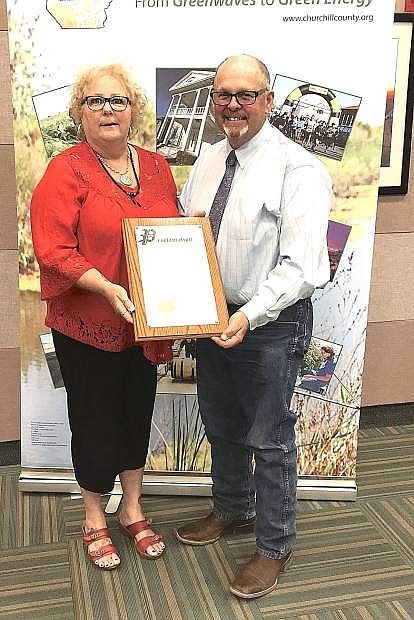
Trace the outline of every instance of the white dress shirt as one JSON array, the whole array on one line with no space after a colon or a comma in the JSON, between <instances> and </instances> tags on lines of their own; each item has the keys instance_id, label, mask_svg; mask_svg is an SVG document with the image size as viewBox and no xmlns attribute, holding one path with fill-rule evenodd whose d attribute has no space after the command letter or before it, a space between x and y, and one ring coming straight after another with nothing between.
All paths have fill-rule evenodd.
<instances>
[{"instance_id":1,"label":"white dress shirt","mask_svg":"<svg viewBox=\"0 0 414 620\"><path fill-rule=\"evenodd\" d=\"M329 279L330 273L326 234L332 196L331 179L325 168L318 159L266 122L251 140L235 151L238 161L229 197L225 208L217 241L217 253L227 302L241 306L253 329L277 318L283 309L294 304L297 300L311 296L316 287L323 287ZM231 147L226 139L213 145L206 145L202 150L181 193L180 200L186 214L190 216L197 211L204 211L208 214L225 169L225 162Z\"/></svg>"}]
</instances>

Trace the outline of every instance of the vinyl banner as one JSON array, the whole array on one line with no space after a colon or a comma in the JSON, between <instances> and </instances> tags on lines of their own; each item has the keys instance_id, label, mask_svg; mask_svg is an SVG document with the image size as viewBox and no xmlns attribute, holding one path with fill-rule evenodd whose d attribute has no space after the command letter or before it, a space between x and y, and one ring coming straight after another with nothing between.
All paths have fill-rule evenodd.
<instances>
[{"instance_id":1,"label":"vinyl banner","mask_svg":"<svg viewBox=\"0 0 414 620\"><path fill-rule=\"evenodd\" d=\"M39 294L39 274L31 243L29 207L31 195L50 158L77 142L77 133L67 113L70 87L82 67L120 62L127 66L146 93L147 104L139 129L130 141L162 153L171 166L179 192L204 144L222 140L208 104L216 65L230 55L244 52L261 58L269 68L276 102L269 121L281 132L320 158L332 177L334 194L327 239L331 268L331 281L313 296L315 316L312 342L297 380L292 406L297 415L298 466L301 480L326 481L333 485L355 480L358 424L383 125L391 49L394 0L8 0L17 184L22 332L22 466L49 477L57 470L71 470L70 439L66 410L66 398L49 333L43 322L45 309ZM175 341L173 362L158 367L158 390L146 469L184 484L190 474L209 480L210 456L196 398L197 363L193 340Z\"/></svg>"}]
</instances>

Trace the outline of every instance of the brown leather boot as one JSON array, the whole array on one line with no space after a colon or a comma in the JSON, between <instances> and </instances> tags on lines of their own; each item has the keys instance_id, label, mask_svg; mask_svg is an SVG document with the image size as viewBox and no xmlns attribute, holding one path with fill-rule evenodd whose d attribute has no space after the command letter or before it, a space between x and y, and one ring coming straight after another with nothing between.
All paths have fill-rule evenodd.
<instances>
[{"instance_id":1,"label":"brown leather boot","mask_svg":"<svg viewBox=\"0 0 414 620\"><path fill-rule=\"evenodd\" d=\"M284 558L278 559L271 559L256 553L250 560L236 578L230 587L230 592L239 598L250 599L259 597L269 593L275 589L277 585L279 576L286 569L292 558L293 553L291 550Z\"/></svg>"},{"instance_id":2,"label":"brown leather boot","mask_svg":"<svg viewBox=\"0 0 414 620\"><path fill-rule=\"evenodd\" d=\"M246 527L253 525L255 521L255 517L245 520L226 520L218 518L211 512L208 516L189 524L182 526L176 530L175 534L177 539L181 542L185 544L197 546L210 544L216 542L223 534L226 530L230 531L235 528Z\"/></svg>"}]
</instances>

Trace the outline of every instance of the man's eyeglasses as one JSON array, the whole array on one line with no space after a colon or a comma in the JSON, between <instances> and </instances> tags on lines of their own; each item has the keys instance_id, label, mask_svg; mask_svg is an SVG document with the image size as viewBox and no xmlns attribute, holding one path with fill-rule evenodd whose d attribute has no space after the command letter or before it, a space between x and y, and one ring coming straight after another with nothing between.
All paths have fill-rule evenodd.
<instances>
[{"instance_id":1,"label":"man's eyeglasses","mask_svg":"<svg viewBox=\"0 0 414 620\"><path fill-rule=\"evenodd\" d=\"M254 104L258 96L266 92L266 87L256 91L251 90L241 91L234 93L225 92L219 91L213 91L209 94L214 104L220 106L224 106L229 105L233 97L234 97L239 105L249 106Z\"/></svg>"},{"instance_id":2,"label":"man's eyeglasses","mask_svg":"<svg viewBox=\"0 0 414 620\"><path fill-rule=\"evenodd\" d=\"M117 96L117 95L109 97L97 96L91 95L93 96L87 96L82 100L82 104L87 104L88 108L92 111L98 111L102 110L107 102L108 102L110 106L113 111L124 111L130 103L129 97L125 96Z\"/></svg>"}]
</instances>

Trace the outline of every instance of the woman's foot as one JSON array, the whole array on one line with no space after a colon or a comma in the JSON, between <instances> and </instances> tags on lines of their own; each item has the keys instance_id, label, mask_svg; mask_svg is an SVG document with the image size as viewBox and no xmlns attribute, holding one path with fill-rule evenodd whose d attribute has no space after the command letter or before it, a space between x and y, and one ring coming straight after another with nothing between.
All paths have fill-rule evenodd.
<instances>
[{"instance_id":1,"label":"woman's foot","mask_svg":"<svg viewBox=\"0 0 414 620\"><path fill-rule=\"evenodd\" d=\"M88 549L88 554L93 564L103 569L109 570L117 567L120 563L120 558L113 544L106 526L105 518L100 519L88 520L87 519L82 529L84 542Z\"/></svg>"},{"instance_id":2,"label":"woman's foot","mask_svg":"<svg viewBox=\"0 0 414 620\"><path fill-rule=\"evenodd\" d=\"M139 553L145 557L156 558L160 556L165 549L165 544L161 536L155 533L150 526L152 520L146 520L140 504L134 509L123 506L119 515L119 522L125 532L134 539ZM136 534L134 530L140 530ZM144 541L147 537L148 541Z\"/></svg>"}]
</instances>

